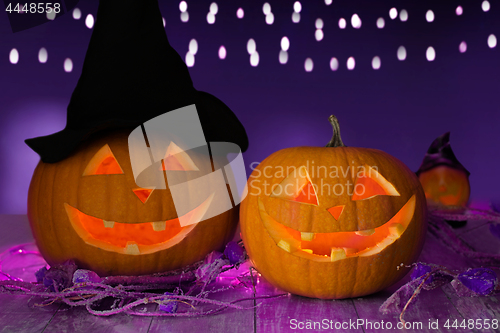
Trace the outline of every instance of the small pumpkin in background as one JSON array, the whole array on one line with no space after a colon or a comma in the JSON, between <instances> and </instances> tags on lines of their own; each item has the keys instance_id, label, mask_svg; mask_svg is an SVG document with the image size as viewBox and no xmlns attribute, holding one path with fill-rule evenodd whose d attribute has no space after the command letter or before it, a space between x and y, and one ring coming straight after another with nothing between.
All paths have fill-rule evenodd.
<instances>
[{"instance_id":1,"label":"small pumpkin in background","mask_svg":"<svg viewBox=\"0 0 500 333\"><path fill-rule=\"evenodd\" d=\"M35 170L28 193L28 216L36 243L45 260L51 265L60 264L70 259L74 260L79 268L91 269L101 276L112 275L140 275L176 269L201 260L213 250L222 250L225 244L233 238L238 220L238 206L211 218L185 226L181 226L169 189L138 188L132 170L129 154L128 137L131 130L107 130L95 135L81 144L79 148L68 157L56 163L39 163ZM211 170L211 159L206 155L180 151L180 147L173 142L165 149L178 152L151 166L158 176L168 170L179 172L194 170ZM208 200L189 212L200 219L212 203ZM213 156L214 161L220 157Z\"/></svg>"},{"instance_id":2,"label":"small pumpkin in background","mask_svg":"<svg viewBox=\"0 0 500 333\"><path fill-rule=\"evenodd\" d=\"M309 297L328 299L338 299L368 295L390 286L402 278L410 270L406 266L414 262L418 257L423 245L426 228L426 203L423 190L415 174L399 160L384 152L374 149L347 147L342 142L337 119L331 115L330 121L334 129L334 135L327 147L297 147L284 149L270 155L255 168L247 183L248 194L241 206L240 218L241 234L248 254L254 266L271 284L288 292Z\"/></svg>"},{"instance_id":3,"label":"small pumpkin in background","mask_svg":"<svg viewBox=\"0 0 500 333\"><path fill-rule=\"evenodd\" d=\"M445 206L454 207L465 207L469 199L470 194L469 171L460 163L451 149L450 140L450 132L447 132L434 140L429 148L419 169L416 173L423 187L429 206L437 208Z\"/></svg>"}]
</instances>

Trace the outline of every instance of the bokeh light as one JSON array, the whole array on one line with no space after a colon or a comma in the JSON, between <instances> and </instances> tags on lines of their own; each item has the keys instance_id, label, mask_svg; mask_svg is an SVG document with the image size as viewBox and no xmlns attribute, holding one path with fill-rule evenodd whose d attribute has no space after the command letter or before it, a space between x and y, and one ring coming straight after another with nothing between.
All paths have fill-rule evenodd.
<instances>
[{"instance_id":1,"label":"bokeh light","mask_svg":"<svg viewBox=\"0 0 500 333\"><path fill-rule=\"evenodd\" d=\"M307 58L305 61L304 66L304 68L306 72L310 72L312 71L314 66L313 61L311 58Z\"/></svg>"},{"instance_id":2,"label":"bokeh light","mask_svg":"<svg viewBox=\"0 0 500 333\"><path fill-rule=\"evenodd\" d=\"M434 48L432 47L428 47L426 51L426 57L428 61L434 61L436 56L436 53Z\"/></svg>"},{"instance_id":3,"label":"bokeh light","mask_svg":"<svg viewBox=\"0 0 500 333\"><path fill-rule=\"evenodd\" d=\"M82 14L80 9L78 8L74 8L73 13L72 11L72 16L75 20L79 20L80 19Z\"/></svg>"},{"instance_id":4,"label":"bokeh light","mask_svg":"<svg viewBox=\"0 0 500 333\"><path fill-rule=\"evenodd\" d=\"M40 63L46 63L48 59L48 53L46 49L46 48L43 47L39 50L38 55L38 59Z\"/></svg>"},{"instance_id":5,"label":"bokeh light","mask_svg":"<svg viewBox=\"0 0 500 333\"><path fill-rule=\"evenodd\" d=\"M435 17L434 12L432 10L428 10L426 13L426 21L429 22L433 22Z\"/></svg>"},{"instance_id":6,"label":"bokeh light","mask_svg":"<svg viewBox=\"0 0 500 333\"><path fill-rule=\"evenodd\" d=\"M323 31L321 30L323 29L317 29L315 32L315 38L317 41L321 41L323 39L324 35Z\"/></svg>"},{"instance_id":7,"label":"bokeh light","mask_svg":"<svg viewBox=\"0 0 500 333\"><path fill-rule=\"evenodd\" d=\"M94 18L92 14L88 14L86 17L85 22L85 24L88 29L92 29L94 25Z\"/></svg>"},{"instance_id":8,"label":"bokeh light","mask_svg":"<svg viewBox=\"0 0 500 333\"><path fill-rule=\"evenodd\" d=\"M406 59L407 54L406 50L404 46L400 46L397 51L397 56L398 60L402 61Z\"/></svg>"},{"instance_id":9,"label":"bokeh light","mask_svg":"<svg viewBox=\"0 0 500 333\"><path fill-rule=\"evenodd\" d=\"M192 53L188 51L186 54L185 58L185 62L188 68L189 67L193 67L195 63L195 57Z\"/></svg>"},{"instance_id":10,"label":"bokeh light","mask_svg":"<svg viewBox=\"0 0 500 333\"><path fill-rule=\"evenodd\" d=\"M497 39L495 35L492 34L488 36L488 38L487 43L490 48L492 48L496 47L497 43Z\"/></svg>"},{"instance_id":11,"label":"bokeh light","mask_svg":"<svg viewBox=\"0 0 500 333\"><path fill-rule=\"evenodd\" d=\"M244 18L244 11L241 7L239 8L238 9L236 13L237 18L241 19Z\"/></svg>"},{"instance_id":12,"label":"bokeh light","mask_svg":"<svg viewBox=\"0 0 500 333\"><path fill-rule=\"evenodd\" d=\"M347 24L345 19L344 18L340 18L338 24L340 29L345 29Z\"/></svg>"},{"instance_id":13,"label":"bokeh light","mask_svg":"<svg viewBox=\"0 0 500 333\"><path fill-rule=\"evenodd\" d=\"M357 14L353 14L351 18L351 23L354 28L358 29L360 28L362 23L360 18Z\"/></svg>"},{"instance_id":14,"label":"bokeh light","mask_svg":"<svg viewBox=\"0 0 500 333\"><path fill-rule=\"evenodd\" d=\"M279 54L279 60L280 64L286 64L288 60L288 53L286 51L282 50L281 50Z\"/></svg>"},{"instance_id":15,"label":"bokeh light","mask_svg":"<svg viewBox=\"0 0 500 333\"><path fill-rule=\"evenodd\" d=\"M64 70L64 71L68 73L72 72L73 68L73 63L71 59L70 58L66 58L64 61L64 66L63 64Z\"/></svg>"},{"instance_id":16,"label":"bokeh light","mask_svg":"<svg viewBox=\"0 0 500 333\"><path fill-rule=\"evenodd\" d=\"M250 55L256 52L256 43L254 39L252 38L248 40L247 45L247 51Z\"/></svg>"},{"instance_id":17,"label":"bokeh light","mask_svg":"<svg viewBox=\"0 0 500 333\"><path fill-rule=\"evenodd\" d=\"M188 7L186 1L181 1L179 4L179 10L182 12L186 12L186 11Z\"/></svg>"},{"instance_id":18,"label":"bokeh light","mask_svg":"<svg viewBox=\"0 0 500 333\"><path fill-rule=\"evenodd\" d=\"M377 27L377 28L381 29L384 28L385 24L385 20L381 17L379 18L378 18L376 23Z\"/></svg>"},{"instance_id":19,"label":"bokeh light","mask_svg":"<svg viewBox=\"0 0 500 333\"><path fill-rule=\"evenodd\" d=\"M10 51L9 56L9 61L13 64L17 64L19 60L19 53L17 49L15 48L14 48Z\"/></svg>"},{"instance_id":20,"label":"bokeh light","mask_svg":"<svg viewBox=\"0 0 500 333\"><path fill-rule=\"evenodd\" d=\"M214 15L216 15L218 12L218 7L217 3L213 2L213 4L212 2L209 8L209 12L213 14Z\"/></svg>"},{"instance_id":21,"label":"bokeh light","mask_svg":"<svg viewBox=\"0 0 500 333\"><path fill-rule=\"evenodd\" d=\"M191 39L189 43L189 52L195 56L198 50L198 44L196 39Z\"/></svg>"},{"instance_id":22,"label":"bokeh light","mask_svg":"<svg viewBox=\"0 0 500 333\"><path fill-rule=\"evenodd\" d=\"M338 58L332 57L330 61L330 67L332 71L337 71L337 70L339 67L339 63L337 59Z\"/></svg>"},{"instance_id":23,"label":"bokeh light","mask_svg":"<svg viewBox=\"0 0 500 333\"><path fill-rule=\"evenodd\" d=\"M207 23L210 24L214 24L215 22L215 15L211 12L210 11L207 15Z\"/></svg>"},{"instance_id":24,"label":"bokeh light","mask_svg":"<svg viewBox=\"0 0 500 333\"><path fill-rule=\"evenodd\" d=\"M375 71L376 70L380 69L381 66L381 62L380 57L376 56L372 59L372 67Z\"/></svg>"},{"instance_id":25,"label":"bokeh light","mask_svg":"<svg viewBox=\"0 0 500 333\"><path fill-rule=\"evenodd\" d=\"M490 4L489 2L485 0L485 1L482 2L481 7L484 12L488 12L489 11L491 7L490 8Z\"/></svg>"},{"instance_id":26,"label":"bokeh light","mask_svg":"<svg viewBox=\"0 0 500 333\"><path fill-rule=\"evenodd\" d=\"M274 15L271 11L269 14L267 14L265 18L266 24L271 25L274 23Z\"/></svg>"},{"instance_id":27,"label":"bokeh light","mask_svg":"<svg viewBox=\"0 0 500 333\"><path fill-rule=\"evenodd\" d=\"M317 18L315 22L315 25L316 29L323 29L324 25L324 23L322 19L321 18Z\"/></svg>"},{"instance_id":28,"label":"bokeh light","mask_svg":"<svg viewBox=\"0 0 500 333\"><path fill-rule=\"evenodd\" d=\"M408 14L407 10L403 9L402 11L401 9L400 16L399 14L400 19L402 22L406 22L408 19Z\"/></svg>"},{"instance_id":29,"label":"bokeh light","mask_svg":"<svg viewBox=\"0 0 500 333\"><path fill-rule=\"evenodd\" d=\"M271 11L271 7L269 3L265 2L267 3L264 3L262 10L263 10L264 15L268 15Z\"/></svg>"},{"instance_id":30,"label":"bokeh light","mask_svg":"<svg viewBox=\"0 0 500 333\"><path fill-rule=\"evenodd\" d=\"M257 67L259 63L259 55L257 51L256 51L252 53L250 57L250 63L252 67Z\"/></svg>"},{"instance_id":31,"label":"bokeh light","mask_svg":"<svg viewBox=\"0 0 500 333\"><path fill-rule=\"evenodd\" d=\"M294 12L299 13L301 12L302 8L301 3L298 1L296 1L293 6Z\"/></svg>"},{"instance_id":32,"label":"bokeh light","mask_svg":"<svg viewBox=\"0 0 500 333\"><path fill-rule=\"evenodd\" d=\"M393 7L393 8L390 9L389 14L389 15L391 19L395 19L398 15L398 13L397 9Z\"/></svg>"},{"instance_id":33,"label":"bokeh light","mask_svg":"<svg viewBox=\"0 0 500 333\"><path fill-rule=\"evenodd\" d=\"M461 53L465 53L467 49L467 45L465 41L462 41L459 46L459 52Z\"/></svg>"},{"instance_id":34,"label":"bokeh light","mask_svg":"<svg viewBox=\"0 0 500 333\"><path fill-rule=\"evenodd\" d=\"M355 61L354 57L349 57L347 61L347 69L349 70L353 70L355 67Z\"/></svg>"},{"instance_id":35,"label":"bokeh light","mask_svg":"<svg viewBox=\"0 0 500 333\"><path fill-rule=\"evenodd\" d=\"M227 55L227 51L225 47L223 45L219 47L218 55L221 60L225 59Z\"/></svg>"},{"instance_id":36,"label":"bokeh light","mask_svg":"<svg viewBox=\"0 0 500 333\"><path fill-rule=\"evenodd\" d=\"M289 37L283 36L285 37L282 37L280 45L282 50L284 51L288 51L288 50L290 46L290 42L288 38Z\"/></svg>"}]
</instances>

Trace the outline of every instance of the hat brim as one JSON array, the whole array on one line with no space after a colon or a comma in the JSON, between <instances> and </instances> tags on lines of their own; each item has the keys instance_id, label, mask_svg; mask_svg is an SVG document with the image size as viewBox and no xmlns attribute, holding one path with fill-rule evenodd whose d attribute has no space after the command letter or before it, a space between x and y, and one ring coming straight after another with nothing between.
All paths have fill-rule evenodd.
<instances>
[{"instance_id":1,"label":"hat brim","mask_svg":"<svg viewBox=\"0 0 500 333\"><path fill-rule=\"evenodd\" d=\"M246 151L248 147L248 138L244 127L228 106L216 97L206 92L197 91L194 103L197 107L200 120L207 142L232 142L238 144L242 151ZM25 142L29 147L39 154L42 162L47 163L56 163L68 157L78 146L82 142L88 138L94 133L117 128L134 128L152 118L147 118L140 121L131 122L120 120L95 125L90 128L66 128L50 135L26 139Z\"/></svg>"}]
</instances>

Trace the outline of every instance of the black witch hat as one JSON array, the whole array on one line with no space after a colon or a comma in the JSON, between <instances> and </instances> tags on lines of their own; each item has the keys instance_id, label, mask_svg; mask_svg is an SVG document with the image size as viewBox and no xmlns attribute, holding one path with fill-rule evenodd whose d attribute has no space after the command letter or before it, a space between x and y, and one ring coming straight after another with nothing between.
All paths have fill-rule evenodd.
<instances>
[{"instance_id":1,"label":"black witch hat","mask_svg":"<svg viewBox=\"0 0 500 333\"><path fill-rule=\"evenodd\" d=\"M222 141L237 143L244 152L248 146L248 139L244 128L232 111L221 101L213 95L195 89L186 66L180 56L170 45L163 27L161 14L156 0L100 0L96 22L85 58L81 75L67 109L67 125L62 131L46 136L25 140L26 144L39 154L44 163L54 163L66 158L80 143L94 133L106 129L122 127L136 127L148 120L167 112L192 104L196 105L206 141Z\"/></svg>"},{"instance_id":2,"label":"black witch hat","mask_svg":"<svg viewBox=\"0 0 500 333\"><path fill-rule=\"evenodd\" d=\"M458 160L453 152L451 148L450 141L450 132L447 132L434 140L428 150L420 167L418 171L416 172L417 176L421 173L429 170L437 166L441 165L445 165L462 171L469 177L470 173Z\"/></svg>"}]
</instances>

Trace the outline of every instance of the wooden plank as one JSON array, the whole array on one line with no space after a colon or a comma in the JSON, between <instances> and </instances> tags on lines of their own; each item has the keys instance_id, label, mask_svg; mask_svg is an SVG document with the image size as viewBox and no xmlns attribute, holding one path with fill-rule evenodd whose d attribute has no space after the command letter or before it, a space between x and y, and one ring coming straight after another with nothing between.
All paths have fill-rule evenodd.
<instances>
[{"instance_id":1,"label":"wooden plank","mask_svg":"<svg viewBox=\"0 0 500 333\"><path fill-rule=\"evenodd\" d=\"M484 319L500 319L500 301L497 296L481 297L459 297L451 286L449 285L443 287L443 290L449 298L454 304L460 314L467 320L471 319L475 320L480 319L479 322L484 323ZM489 232L489 222L477 228L468 230L460 235L462 239L478 251L489 253L500 253L500 240ZM464 268L482 266L469 259L470 264ZM500 328L497 329L481 330L485 332L500 332Z\"/></svg>"},{"instance_id":2,"label":"wooden plank","mask_svg":"<svg viewBox=\"0 0 500 333\"><path fill-rule=\"evenodd\" d=\"M485 319L487 319L491 325L492 320L496 319L500 322L500 299L494 296L484 297L459 297L451 285L447 285L442 288L450 300L455 306L457 310L461 315L461 318L452 318L455 319L459 319L459 324L463 317L467 323L471 319L475 321L479 319L479 323L483 324ZM500 324L497 329L481 329L480 332L500 332Z\"/></svg>"},{"instance_id":3,"label":"wooden plank","mask_svg":"<svg viewBox=\"0 0 500 333\"><path fill-rule=\"evenodd\" d=\"M0 332L42 332L44 328L52 318L60 305L53 305L42 308L31 308L28 304L30 298L26 296L5 294L0 294ZM13 246L34 241L26 215L0 215L0 227L2 231L0 234L0 253L3 252Z\"/></svg>"},{"instance_id":4,"label":"wooden plank","mask_svg":"<svg viewBox=\"0 0 500 333\"><path fill-rule=\"evenodd\" d=\"M327 331L360 332L355 329L336 329L334 324L340 325L344 322L355 321L358 317L351 299L341 300L323 300L304 297L288 294L287 296L269 300L262 303L256 310L256 332L294 332L303 330L308 331ZM257 295L271 295L282 294L284 292L272 286L261 277L257 288Z\"/></svg>"},{"instance_id":5,"label":"wooden plank","mask_svg":"<svg viewBox=\"0 0 500 333\"><path fill-rule=\"evenodd\" d=\"M202 317L154 317L150 328L149 333L164 332L185 332L189 333L200 332L212 332L216 333L223 332L254 332L254 317L253 300L245 301L236 303L247 309L226 309L216 314ZM251 288L247 288L242 285L238 285L233 289L222 291L211 295L210 299L228 302L240 299L253 297L253 292ZM220 279L216 282L208 286L207 290L230 287L234 279L228 276L224 279ZM206 309L206 305L197 305L198 310Z\"/></svg>"},{"instance_id":6,"label":"wooden plank","mask_svg":"<svg viewBox=\"0 0 500 333\"><path fill-rule=\"evenodd\" d=\"M477 228L468 231L461 234L460 237L477 251L489 253L500 254L500 239L495 236L491 233L489 229L490 223L487 223Z\"/></svg>"},{"instance_id":7,"label":"wooden plank","mask_svg":"<svg viewBox=\"0 0 500 333\"><path fill-rule=\"evenodd\" d=\"M444 332L446 331L442 326L438 330L429 327L429 320L439 320L439 324L452 317L457 318L463 318L456 309L453 303L441 289L437 289L429 291L422 290L417 299L407 310L404 316L405 321L410 325L407 331L412 332ZM380 324L383 319L385 323L390 323L392 328L397 328L399 322L399 315L383 315L378 310L381 304L401 286L410 280L409 273L405 278L393 286L383 291L376 294L355 299L354 304L360 318ZM467 265L467 261L462 258L454 258L455 253L441 244L437 238L428 232L423 250L418 261L426 263L432 263L459 268ZM364 326L364 332L378 332L373 323L370 327ZM421 328L417 326L421 324Z\"/></svg>"},{"instance_id":8,"label":"wooden plank","mask_svg":"<svg viewBox=\"0 0 500 333\"><path fill-rule=\"evenodd\" d=\"M53 317L59 307L59 304L55 304L40 308L33 308L28 305L30 298L26 296L16 295L0 294L0 332L4 333L29 332L42 332Z\"/></svg>"},{"instance_id":9,"label":"wooden plank","mask_svg":"<svg viewBox=\"0 0 500 333\"><path fill-rule=\"evenodd\" d=\"M131 316L124 313L118 314L112 316L106 317L95 316L88 313L86 309L82 307L72 307L62 306L43 331L45 333L55 332L66 333L94 332L105 333L111 332L130 333L147 333L152 320L152 317L147 317Z\"/></svg>"}]
</instances>

